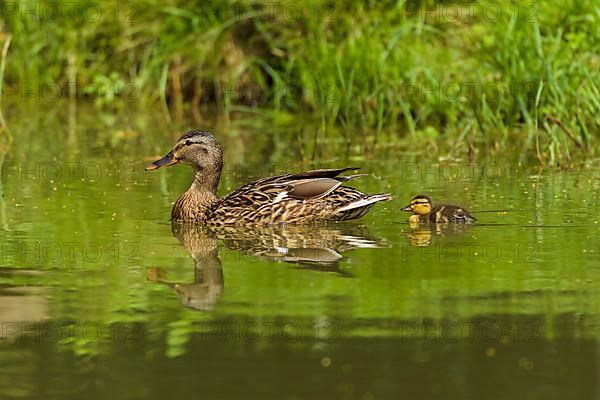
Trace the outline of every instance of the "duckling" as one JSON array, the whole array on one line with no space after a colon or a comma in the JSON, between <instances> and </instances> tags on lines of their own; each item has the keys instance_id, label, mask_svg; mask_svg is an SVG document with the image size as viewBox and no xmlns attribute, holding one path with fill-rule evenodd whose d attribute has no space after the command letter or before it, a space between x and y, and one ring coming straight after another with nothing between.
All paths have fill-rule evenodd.
<instances>
[{"instance_id":1,"label":"duckling","mask_svg":"<svg viewBox=\"0 0 600 400\"><path fill-rule=\"evenodd\" d=\"M431 198L426 195L416 195L411 201L409 205L402 208L402 211L414 212L409 218L409 223L414 224L427 222L436 223L459 223L470 224L476 221L476 218L472 215L463 207L452 205L439 205L433 206Z\"/></svg>"},{"instance_id":2,"label":"duckling","mask_svg":"<svg viewBox=\"0 0 600 400\"><path fill-rule=\"evenodd\" d=\"M244 225L261 225L277 223L311 223L319 221L340 221L360 218L367 213L374 204L392 199L390 194L366 194L342 184L360 176L356 175L341 176L340 174L357 168L323 169L264 178L247 184L219 199L216 194L223 165L223 151L219 143L211 133L206 131L192 130L184 134L164 157L147 166L145 170L155 170L179 163L188 164L195 170L195 177L190 188L175 202L170 219L178 221L193 221L209 226Z\"/></svg>"}]
</instances>

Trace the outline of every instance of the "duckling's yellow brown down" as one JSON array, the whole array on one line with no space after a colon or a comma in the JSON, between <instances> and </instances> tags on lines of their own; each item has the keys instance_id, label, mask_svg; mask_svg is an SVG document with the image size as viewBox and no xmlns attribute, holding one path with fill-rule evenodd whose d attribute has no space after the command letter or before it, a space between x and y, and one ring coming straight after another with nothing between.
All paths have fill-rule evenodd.
<instances>
[{"instance_id":1,"label":"duckling's yellow brown down","mask_svg":"<svg viewBox=\"0 0 600 400\"><path fill-rule=\"evenodd\" d=\"M424 223L428 222L433 223L462 223L469 224L475 222L476 218L472 215L463 207L452 205L433 205L430 197L425 195L416 195L411 201L409 205L400 209L403 211L414 212L409 218L409 222L414 223Z\"/></svg>"}]
</instances>

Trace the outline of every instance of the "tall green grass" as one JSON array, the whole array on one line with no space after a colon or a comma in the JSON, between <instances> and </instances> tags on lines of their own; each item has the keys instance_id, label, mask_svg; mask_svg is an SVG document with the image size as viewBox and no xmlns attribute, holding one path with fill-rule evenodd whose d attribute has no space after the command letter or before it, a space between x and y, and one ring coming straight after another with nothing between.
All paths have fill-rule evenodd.
<instances>
[{"instance_id":1,"label":"tall green grass","mask_svg":"<svg viewBox=\"0 0 600 400\"><path fill-rule=\"evenodd\" d=\"M73 9L66 0L60 16L51 13L56 2L25 0L17 10L4 8L1 30L13 36L4 81L13 85L12 93L23 93L25 86L50 84L69 88L69 96L92 99L102 107L113 107L121 103L162 104L167 119L176 121L191 115L200 123L212 104L223 114L243 114L255 108L268 111L261 114L283 116L280 121L294 121L298 115L314 117L325 129L333 128L344 141L361 134L414 146L448 144L454 152L486 151L510 147L523 148L523 157L536 157L543 164L566 163L576 154L597 155L600 120L600 5L594 0L434 1L428 0L365 2L300 0L259 3L247 0L214 2L192 5L184 1L136 0L118 5L109 0L79 2Z\"/></svg>"}]
</instances>

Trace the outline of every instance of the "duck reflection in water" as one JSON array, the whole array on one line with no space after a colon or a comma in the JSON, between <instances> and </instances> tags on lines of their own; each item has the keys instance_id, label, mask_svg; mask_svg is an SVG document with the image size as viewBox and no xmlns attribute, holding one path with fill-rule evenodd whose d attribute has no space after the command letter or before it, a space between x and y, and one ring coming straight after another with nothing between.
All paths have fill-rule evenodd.
<instances>
[{"instance_id":1,"label":"duck reflection in water","mask_svg":"<svg viewBox=\"0 0 600 400\"><path fill-rule=\"evenodd\" d=\"M218 255L218 240L212 235L200 231L197 225L191 224L172 223L171 228L172 233L194 259L194 281L190 283L167 282L162 278L164 274L162 269L153 270L149 275L148 279L155 282L166 284L174 289L183 305L190 308L202 311L208 311L214 309L222 295L224 287L224 281L221 261Z\"/></svg>"},{"instance_id":2,"label":"duck reflection in water","mask_svg":"<svg viewBox=\"0 0 600 400\"><path fill-rule=\"evenodd\" d=\"M218 253L218 241L222 240L226 248L248 255L271 261L283 262L297 264L300 268L335 273L341 276L352 277L350 273L340 269L339 263L344 257L339 253L358 248L375 248L388 246L386 240L370 237L365 226L354 224L339 224L312 226L300 225L275 225L245 229L224 227L210 230L193 224L173 222L171 226L172 233L194 259L195 267L195 280L191 283L181 283L169 282L162 278L163 269L155 269L149 273L148 280L166 284L175 290L181 302L184 306L203 311L213 310L221 297L224 289L224 282L222 266Z\"/></svg>"},{"instance_id":3,"label":"duck reflection in water","mask_svg":"<svg viewBox=\"0 0 600 400\"><path fill-rule=\"evenodd\" d=\"M385 241L370 236L365 226L359 224L345 223L330 223L332 224L306 225L272 225L248 229L242 229L230 227L222 227L214 232L219 239L223 240L226 248L239 251L244 254L254 256L273 261L298 264L301 268L327 272L332 272L345 276L352 276L349 273L340 269L340 261L345 258L341 253L350 250L360 248L375 248L387 246Z\"/></svg>"}]
</instances>

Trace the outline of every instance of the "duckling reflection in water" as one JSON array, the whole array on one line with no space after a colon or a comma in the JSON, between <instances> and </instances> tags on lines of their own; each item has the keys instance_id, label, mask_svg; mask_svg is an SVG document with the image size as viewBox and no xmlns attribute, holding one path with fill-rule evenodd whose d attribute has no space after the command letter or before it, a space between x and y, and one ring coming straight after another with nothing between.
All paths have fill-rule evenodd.
<instances>
[{"instance_id":1,"label":"duckling reflection in water","mask_svg":"<svg viewBox=\"0 0 600 400\"><path fill-rule=\"evenodd\" d=\"M422 227L417 224L411 224L412 231L408 234L408 238L411 245L415 247L427 247L432 244L433 232L432 228L428 226L424 226Z\"/></svg>"},{"instance_id":2,"label":"duckling reflection in water","mask_svg":"<svg viewBox=\"0 0 600 400\"><path fill-rule=\"evenodd\" d=\"M469 225L465 224L423 224L412 222L408 222L411 229L407 236L411 245L415 247L429 247L433 242L434 235L442 236L440 235L459 235L464 233L469 229Z\"/></svg>"},{"instance_id":3,"label":"duckling reflection in water","mask_svg":"<svg viewBox=\"0 0 600 400\"><path fill-rule=\"evenodd\" d=\"M400 210L414 213L408 219L411 226L423 223L429 223L442 224L446 223L467 224L472 224L477 219L472 215L463 207L452 205L433 205L430 197L426 195L416 195L411 201L409 205Z\"/></svg>"},{"instance_id":4,"label":"duckling reflection in water","mask_svg":"<svg viewBox=\"0 0 600 400\"><path fill-rule=\"evenodd\" d=\"M201 233L194 224L179 224L173 223L171 227L173 236L177 238L194 260L195 265L194 274L194 282L188 283L166 282L159 275L148 278L153 281L166 284L173 288L184 306L201 311L208 311L214 308L222 296L224 288L224 282L222 266L218 254L218 242L216 237Z\"/></svg>"}]
</instances>

